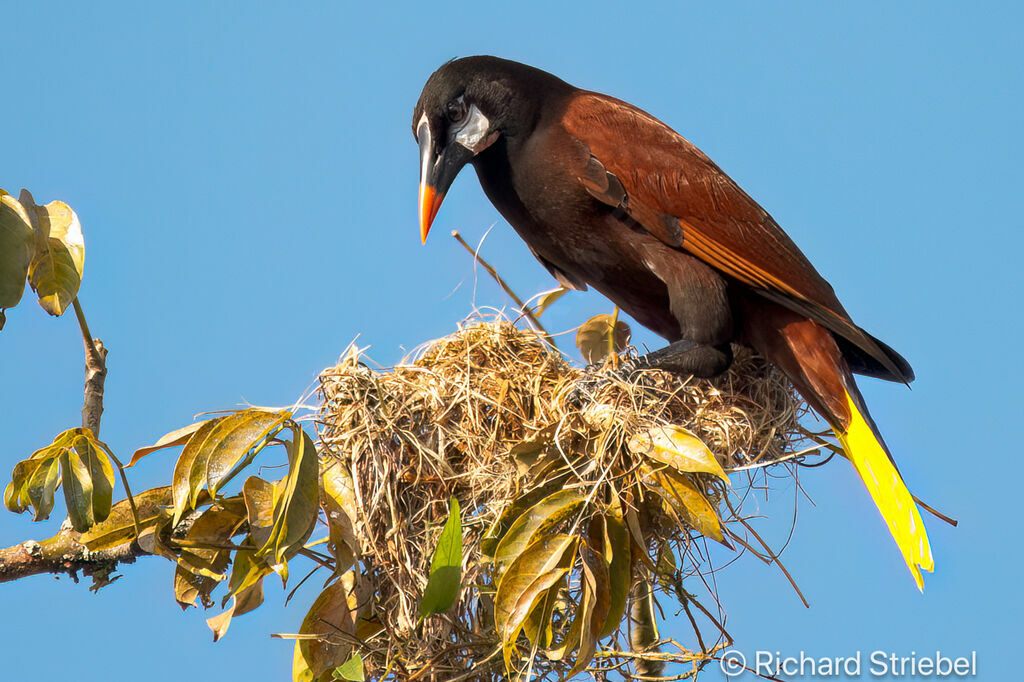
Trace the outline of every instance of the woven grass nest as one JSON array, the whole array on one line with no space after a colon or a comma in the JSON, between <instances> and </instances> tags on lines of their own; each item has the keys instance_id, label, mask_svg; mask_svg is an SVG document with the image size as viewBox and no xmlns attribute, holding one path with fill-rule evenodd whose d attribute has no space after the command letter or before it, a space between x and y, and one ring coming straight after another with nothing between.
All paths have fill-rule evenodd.
<instances>
[{"instance_id":1,"label":"woven grass nest","mask_svg":"<svg viewBox=\"0 0 1024 682\"><path fill-rule=\"evenodd\" d=\"M738 348L732 368L713 380L696 380L650 369L625 378L610 366L589 372L573 365L537 332L498 318L468 320L456 333L429 344L408 362L386 370L371 369L358 349L351 348L338 365L320 374L321 408L317 419L324 467L339 466L355 490L354 569L347 577L360 617L348 645L361 656L369 678L421 680L563 679L587 670L595 679L631 678L658 679L665 662L680 663L693 676L729 642L719 604L699 602L684 586L702 573L709 540L771 556L771 549L750 547L740 506L750 488L769 472L785 474L811 435L797 423L806 408L783 375L753 353ZM452 497L460 503L462 537L461 588L452 608L421 619L421 602ZM687 641L659 640L654 597L677 600L695 628Z\"/></svg>"}]
</instances>

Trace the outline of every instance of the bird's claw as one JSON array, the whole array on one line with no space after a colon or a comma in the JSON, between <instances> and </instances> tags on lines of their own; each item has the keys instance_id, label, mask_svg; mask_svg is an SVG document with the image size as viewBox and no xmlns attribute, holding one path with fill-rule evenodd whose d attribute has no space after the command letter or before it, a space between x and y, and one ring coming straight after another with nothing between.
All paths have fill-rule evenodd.
<instances>
[{"instance_id":1,"label":"bird's claw","mask_svg":"<svg viewBox=\"0 0 1024 682\"><path fill-rule=\"evenodd\" d=\"M567 402L578 407L591 400L595 392L612 383L632 383L638 371L648 368L642 357L620 359L616 367L610 369L605 362L588 364L583 369L585 376L578 380L567 395Z\"/></svg>"}]
</instances>

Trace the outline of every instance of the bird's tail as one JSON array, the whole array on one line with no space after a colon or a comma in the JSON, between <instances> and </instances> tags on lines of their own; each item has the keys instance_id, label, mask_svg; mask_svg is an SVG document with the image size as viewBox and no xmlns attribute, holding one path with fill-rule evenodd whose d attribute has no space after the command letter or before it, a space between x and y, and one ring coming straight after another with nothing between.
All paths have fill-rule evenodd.
<instances>
[{"instance_id":1,"label":"bird's tail","mask_svg":"<svg viewBox=\"0 0 1024 682\"><path fill-rule=\"evenodd\" d=\"M854 386L846 389L846 397L850 418L845 428L834 426L834 430L847 457L854 465L898 546L919 590L923 591L922 570L932 572L934 563L926 530L916 504L895 466L865 407L858 390ZM850 376L845 383L853 384Z\"/></svg>"},{"instance_id":2,"label":"bird's tail","mask_svg":"<svg viewBox=\"0 0 1024 682\"><path fill-rule=\"evenodd\" d=\"M787 375L800 393L834 430L848 459L852 462L894 538L919 589L923 589L922 569L931 572L934 564L926 531L915 501L900 476L856 386L851 369L831 332L817 323L781 306L754 299L755 308L747 308L747 341Z\"/></svg>"}]
</instances>

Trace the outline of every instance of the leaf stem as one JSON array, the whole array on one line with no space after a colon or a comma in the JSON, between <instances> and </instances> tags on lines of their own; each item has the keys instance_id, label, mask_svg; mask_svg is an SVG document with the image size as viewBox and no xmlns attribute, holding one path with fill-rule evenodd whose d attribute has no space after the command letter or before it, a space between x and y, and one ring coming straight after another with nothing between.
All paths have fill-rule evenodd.
<instances>
[{"instance_id":1,"label":"leaf stem","mask_svg":"<svg viewBox=\"0 0 1024 682\"><path fill-rule=\"evenodd\" d=\"M77 295L73 302L73 306L81 331L86 348L88 353L92 355L97 364L102 364L102 358L89 329L83 310Z\"/></svg>"},{"instance_id":2,"label":"leaf stem","mask_svg":"<svg viewBox=\"0 0 1024 682\"><path fill-rule=\"evenodd\" d=\"M121 462L109 447L101 443L105 452L113 461L117 468L126 493L127 498L132 514L134 526L137 538L141 535L142 531L137 507L127 479L123 464Z\"/></svg>"}]
</instances>

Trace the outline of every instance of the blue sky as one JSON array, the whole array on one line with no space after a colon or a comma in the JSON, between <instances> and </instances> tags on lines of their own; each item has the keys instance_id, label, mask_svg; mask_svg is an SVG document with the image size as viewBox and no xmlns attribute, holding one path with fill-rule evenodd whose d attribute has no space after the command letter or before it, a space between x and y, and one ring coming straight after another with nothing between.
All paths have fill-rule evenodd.
<instances>
[{"instance_id":1,"label":"blue sky","mask_svg":"<svg viewBox=\"0 0 1024 682\"><path fill-rule=\"evenodd\" d=\"M1017 525L1021 407L1021 155L1022 9L1013 3L698 3L644 10L611 3L490 5L486 3L343 4L339 3L15 3L3 3L0 188L30 188L39 202L63 198L80 216L88 246L82 300L93 330L110 348L103 438L122 456L205 410L293 403L356 335L379 363L395 363L410 348L451 331L473 304L501 306L507 302L446 233L457 227L474 244L493 225L482 252L522 294L549 288L552 281L484 197L472 173L463 173L446 199L426 248L419 244L416 217L417 153L410 129L412 108L427 76L449 57L489 53L532 63L583 87L608 92L649 110L695 142L772 213L829 280L857 322L909 357L918 375L912 389L865 380L860 385L914 493L962 521L955 531L927 517L937 566L920 596L866 494L846 461L802 472L801 482L817 505L801 504L796 534L783 559L813 606L805 610L778 571L748 558L719 575L719 588L739 650L836 657L875 650L977 656L982 680L1016 675L1013 616L1022 606L1017 568L1024 562ZM265 607L234 622L225 640L213 645L200 612L181 613L172 598L170 564L147 558L97 596L68 580L43 577L0 586L0 643L6 679L74 677L83 680L179 680L183 671L232 679L283 679L290 667L291 648L267 633L296 630L312 592L283 610L281 590L270 590ZM26 296L0 333L0 405L5 437L3 471L80 419L82 354L73 318L51 319ZM550 312L550 328L567 329L610 306L597 295L574 294ZM761 505L769 536L785 538L794 491L784 486ZM6 513L0 517L2 545L53 534L61 519L38 525ZM172 461L155 455L131 473L138 489L168 480Z\"/></svg>"}]
</instances>

